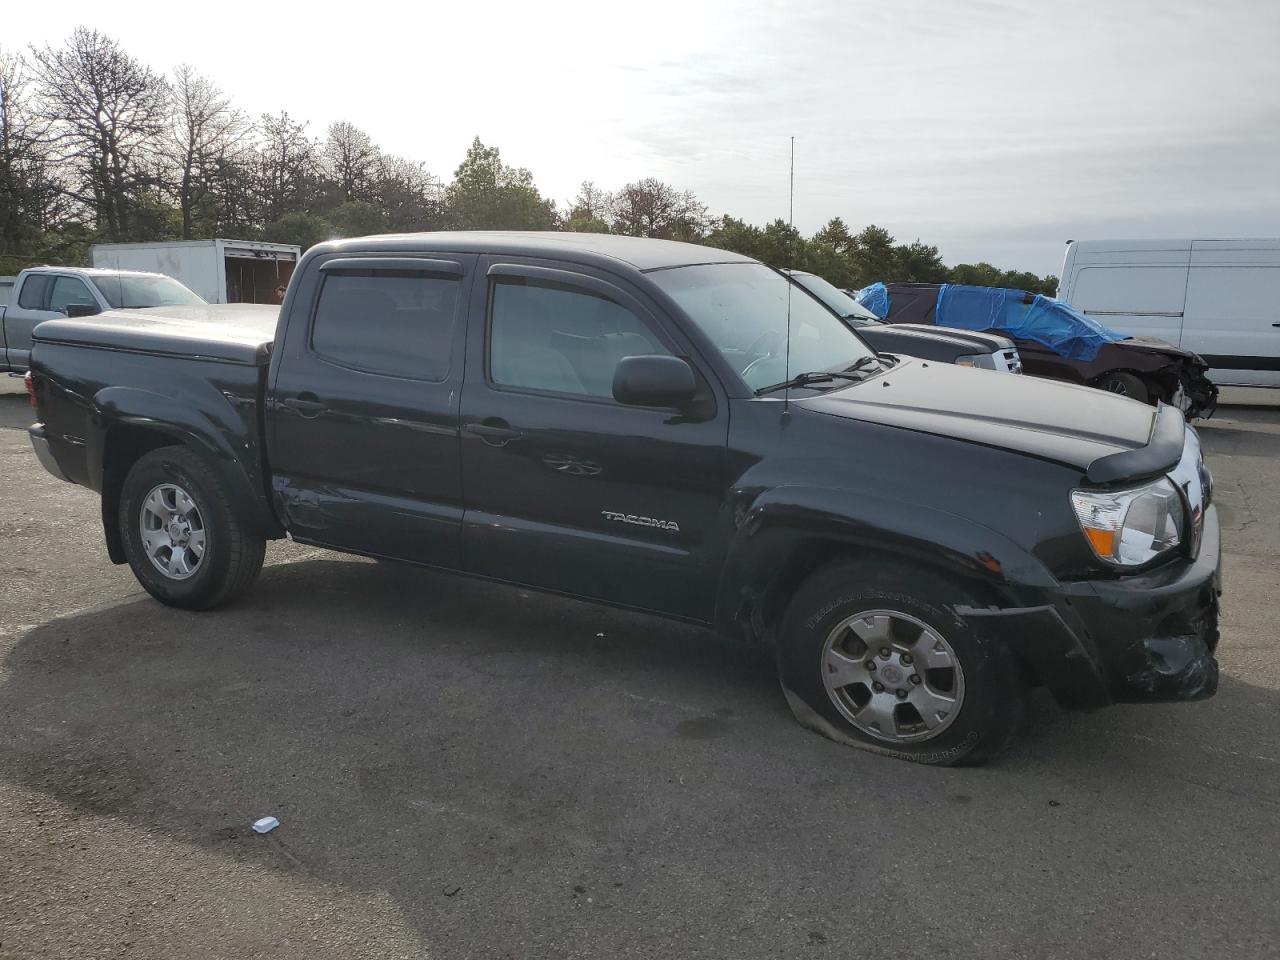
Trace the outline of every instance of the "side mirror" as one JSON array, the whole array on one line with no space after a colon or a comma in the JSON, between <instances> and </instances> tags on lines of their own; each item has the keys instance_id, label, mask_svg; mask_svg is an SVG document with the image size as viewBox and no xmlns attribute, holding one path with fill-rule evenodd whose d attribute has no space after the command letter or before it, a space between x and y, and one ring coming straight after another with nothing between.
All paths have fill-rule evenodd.
<instances>
[{"instance_id":1,"label":"side mirror","mask_svg":"<svg viewBox=\"0 0 1280 960\"><path fill-rule=\"evenodd\" d=\"M75 318L92 316L101 313L101 309L97 304L87 303L70 303L66 306L65 315L69 318Z\"/></svg>"},{"instance_id":2,"label":"side mirror","mask_svg":"<svg viewBox=\"0 0 1280 960\"><path fill-rule=\"evenodd\" d=\"M692 367L684 359L665 355L643 355L622 358L615 371L612 388L614 399L621 404L680 408L693 400L697 392L697 382Z\"/></svg>"}]
</instances>

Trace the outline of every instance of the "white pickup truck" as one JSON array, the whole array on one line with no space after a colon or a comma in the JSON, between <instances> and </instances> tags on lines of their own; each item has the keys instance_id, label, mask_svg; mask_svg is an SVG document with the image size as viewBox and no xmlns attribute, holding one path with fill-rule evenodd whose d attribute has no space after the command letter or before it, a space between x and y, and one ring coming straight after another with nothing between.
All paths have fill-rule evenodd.
<instances>
[{"instance_id":1,"label":"white pickup truck","mask_svg":"<svg viewBox=\"0 0 1280 960\"><path fill-rule=\"evenodd\" d=\"M206 302L178 281L164 275L130 271L44 266L24 270L18 276L7 305L0 309L0 328L3 334L3 352L0 356L0 370L23 374L28 368L33 328L44 320L66 317L84 317L119 308L144 308L199 304Z\"/></svg>"}]
</instances>

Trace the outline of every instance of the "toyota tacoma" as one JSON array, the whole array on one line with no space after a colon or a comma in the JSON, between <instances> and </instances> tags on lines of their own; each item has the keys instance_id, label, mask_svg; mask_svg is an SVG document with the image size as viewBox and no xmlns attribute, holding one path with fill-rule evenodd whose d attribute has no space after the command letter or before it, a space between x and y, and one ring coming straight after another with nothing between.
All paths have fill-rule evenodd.
<instances>
[{"instance_id":1,"label":"toyota tacoma","mask_svg":"<svg viewBox=\"0 0 1280 960\"><path fill-rule=\"evenodd\" d=\"M1030 685L1044 684L1065 708L1091 709L1115 702L1198 700L1217 688L1219 526L1196 434L1173 406L1155 408L1093 389L909 358L883 360L840 318L768 267L738 254L668 241L595 235L462 232L351 239L314 246L299 263L279 312L198 306L50 320L36 328L29 385L38 420L29 433L39 459L54 475L99 491L107 552L161 602L194 610L224 605L251 587L273 537L434 567L691 621L774 649L785 697L801 723L841 742L924 763L976 763L1000 751L1017 730Z\"/></svg>"}]
</instances>

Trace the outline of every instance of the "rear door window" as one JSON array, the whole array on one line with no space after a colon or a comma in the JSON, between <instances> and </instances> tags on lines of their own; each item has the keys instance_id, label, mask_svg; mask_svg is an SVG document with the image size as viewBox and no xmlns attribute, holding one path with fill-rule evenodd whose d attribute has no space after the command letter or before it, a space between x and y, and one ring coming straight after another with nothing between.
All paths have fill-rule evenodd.
<instances>
[{"instance_id":1,"label":"rear door window","mask_svg":"<svg viewBox=\"0 0 1280 960\"><path fill-rule=\"evenodd\" d=\"M47 310L47 296L50 279L48 275L36 274L27 277L24 281L20 290L18 304L20 308L32 310Z\"/></svg>"},{"instance_id":2,"label":"rear door window","mask_svg":"<svg viewBox=\"0 0 1280 960\"><path fill-rule=\"evenodd\" d=\"M330 362L362 371L403 378L439 382L448 377L459 297L460 278L423 272L362 270L326 272L314 318L310 345L317 355Z\"/></svg>"}]
</instances>

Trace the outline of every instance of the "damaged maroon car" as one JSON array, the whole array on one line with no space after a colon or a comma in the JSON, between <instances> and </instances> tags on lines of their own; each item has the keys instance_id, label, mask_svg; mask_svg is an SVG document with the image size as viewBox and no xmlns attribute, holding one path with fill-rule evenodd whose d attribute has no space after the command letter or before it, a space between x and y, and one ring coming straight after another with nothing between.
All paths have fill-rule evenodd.
<instances>
[{"instance_id":1,"label":"damaged maroon car","mask_svg":"<svg viewBox=\"0 0 1280 960\"><path fill-rule=\"evenodd\" d=\"M891 323L933 324L993 332L1013 339L1021 356L1024 374L1091 386L1153 405L1163 402L1179 408L1187 419L1211 417L1216 407L1218 389L1207 377L1208 366L1200 356L1157 338L1133 337L1113 331L1057 299L1014 289L931 283L892 283L865 288L871 295L858 300Z\"/></svg>"}]
</instances>

